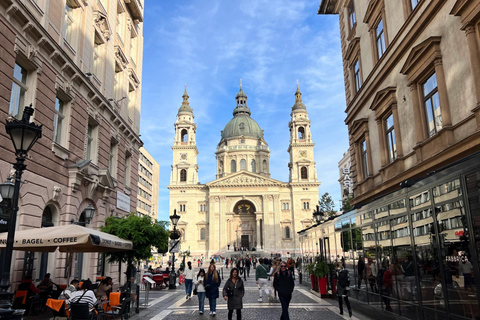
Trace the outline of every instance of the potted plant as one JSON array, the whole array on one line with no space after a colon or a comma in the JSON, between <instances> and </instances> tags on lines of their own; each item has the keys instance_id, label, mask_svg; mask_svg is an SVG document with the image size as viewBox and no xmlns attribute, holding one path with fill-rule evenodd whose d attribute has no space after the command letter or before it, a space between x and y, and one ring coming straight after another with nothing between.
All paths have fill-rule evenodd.
<instances>
[{"instance_id":1,"label":"potted plant","mask_svg":"<svg viewBox=\"0 0 480 320\"><path fill-rule=\"evenodd\" d=\"M327 263L323 261L320 261L316 263L315 268L315 274L318 279L318 283L319 289L320 294L325 295L327 294L327 275L329 274L330 270Z\"/></svg>"},{"instance_id":2,"label":"potted plant","mask_svg":"<svg viewBox=\"0 0 480 320\"><path fill-rule=\"evenodd\" d=\"M310 274L312 291L313 290L318 291L318 283L317 278L315 273L316 267L315 268L316 263L314 262L312 262L307 265L305 269L308 274Z\"/></svg>"}]
</instances>

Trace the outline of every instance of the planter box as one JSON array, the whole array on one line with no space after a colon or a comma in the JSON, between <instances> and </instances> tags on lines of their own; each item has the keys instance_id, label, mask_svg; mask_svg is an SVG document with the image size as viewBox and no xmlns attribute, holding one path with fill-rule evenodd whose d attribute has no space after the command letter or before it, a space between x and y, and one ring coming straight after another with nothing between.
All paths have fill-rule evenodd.
<instances>
[{"instance_id":1,"label":"planter box","mask_svg":"<svg viewBox=\"0 0 480 320\"><path fill-rule=\"evenodd\" d=\"M316 276L312 275L310 275L311 280L311 284L312 290L319 292L317 291L319 291L318 282L318 278Z\"/></svg>"},{"instance_id":2,"label":"planter box","mask_svg":"<svg viewBox=\"0 0 480 320\"><path fill-rule=\"evenodd\" d=\"M318 278L318 281L319 291L321 295L326 295L327 293L327 277L321 277L323 278Z\"/></svg>"}]
</instances>

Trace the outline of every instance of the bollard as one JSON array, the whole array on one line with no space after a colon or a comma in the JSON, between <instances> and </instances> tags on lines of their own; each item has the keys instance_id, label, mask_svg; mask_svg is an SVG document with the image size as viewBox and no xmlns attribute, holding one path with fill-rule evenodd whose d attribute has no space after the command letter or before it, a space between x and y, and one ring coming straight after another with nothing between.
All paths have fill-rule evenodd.
<instances>
[{"instance_id":1,"label":"bollard","mask_svg":"<svg viewBox=\"0 0 480 320\"><path fill-rule=\"evenodd\" d=\"M140 310L139 308L140 296L140 285L137 284L136 287L136 306L135 313L138 314Z\"/></svg>"},{"instance_id":2,"label":"bollard","mask_svg":"<svg viewBox=\"0 0 480 320\"><path fill-rule=\"evenodd\" d=\"M299 284L302 284L302 273L299 269Z\"/></svg>"},{"instance_id":3,"label":"bollard","mask_svg":"<svg viewBox=\"0 0 480 320\"><path fill-rule=\"evenodd\" d=\"M223 266L221 269L221 278L224 279L223 270Z\"/></svg>"}]
</instances>

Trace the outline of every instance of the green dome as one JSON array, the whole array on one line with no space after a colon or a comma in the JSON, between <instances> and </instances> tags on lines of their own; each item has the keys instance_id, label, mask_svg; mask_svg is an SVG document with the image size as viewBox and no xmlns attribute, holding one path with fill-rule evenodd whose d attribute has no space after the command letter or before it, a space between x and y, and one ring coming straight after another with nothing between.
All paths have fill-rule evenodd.
<instances>
[{"instance_id":1,"label":"green dome","mask_svg":"<svg viewBox=\"0 0 480 320\"><path fill-rule=\"evenodd\" d=\"M254 138L258 138L263 139L263 132L258 123L254 120L247 114L237 114L234 118L229 121L222 132L221 137L223 141L225 139L238 138L242 136Z\"/></svg>"},{"instance_id":2,"label":"green dome","mask_svg":"<svg viewBox=\"0 0 480 320\"><path fill-rule=\"evenodd\" d=\"M193 111L191 107L189 106L191 105L183 105L178 109L178 113L182 112L186 112L193 113Z\"/></svg>"}]
</instances>

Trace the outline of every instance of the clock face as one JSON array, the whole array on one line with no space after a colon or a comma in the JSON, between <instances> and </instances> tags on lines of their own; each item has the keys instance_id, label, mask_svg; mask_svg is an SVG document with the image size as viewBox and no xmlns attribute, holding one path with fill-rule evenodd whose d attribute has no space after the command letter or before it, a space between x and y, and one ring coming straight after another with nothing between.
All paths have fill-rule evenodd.
<instances>
[{"instance_id":1,"label":"clock face","mask_svg":"<svg viewBox=\"0 0 480 320\"><path fill-rule=\"evenodd\" d=\"M301 150L299 153L301 158L302 156L303 158L307 156L307 151L305 150Z\"/></svg>"},{"instance_id":2,"label":"clock face","mask_svg":"<svg viewBox=\"0 0 480 320\"><path fill-rule=\"evenodd\" d=\"M180 156L181 160L186 160L187 158L187 154L186 153L182 153Z\"/></svg>"}]
</instances>

